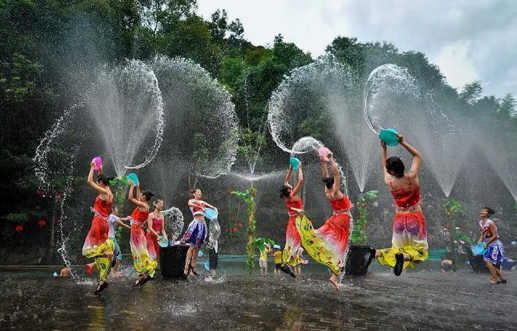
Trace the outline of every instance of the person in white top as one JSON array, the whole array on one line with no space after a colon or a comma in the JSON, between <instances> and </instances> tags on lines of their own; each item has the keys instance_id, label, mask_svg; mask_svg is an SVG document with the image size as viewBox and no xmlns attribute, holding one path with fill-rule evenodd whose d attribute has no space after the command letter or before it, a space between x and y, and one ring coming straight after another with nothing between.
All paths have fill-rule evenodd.
<instances>
[{"instance_id":1,"label":"person in white top","mask_svg":"<svg viewBox=\"0 0 517 331\"><path fill-rule=\"evenodd\" d=\"M500 241L496 225L489 217L495 213L491 208L483 207L479 214L481 218L479 222L480 230L481 234L477 244L484 242L484 248L488 250L484 253L484 261L490 272L491 276L491 284L506 284L507 280L497 267L495 266L502 263L504 255L504 246Z\"/></svg>"},{"instance_id":2,"label":"person in white top","mask_svg":"<svg viewBox=\"0 0 517 331\"><path fill-rule=\"evenodd\" d=\"M129 221L129 217L122 218L118 217L118 206L113 206L110 214L107 220L109 226L108 239L112 239L114 243L114 247L113 256L115 261L115 265L112 270L112 276L120 278L122 276L117 272L119 267L122 256L121 252L120 247L116 239L116 232L117 224L125 227L131 230L131 227L122 222L125 221L125 222ZM90 268L90 270L95 271L96 267L95 263L91 263L88 265Z\"/></svg>"}]
</instances>

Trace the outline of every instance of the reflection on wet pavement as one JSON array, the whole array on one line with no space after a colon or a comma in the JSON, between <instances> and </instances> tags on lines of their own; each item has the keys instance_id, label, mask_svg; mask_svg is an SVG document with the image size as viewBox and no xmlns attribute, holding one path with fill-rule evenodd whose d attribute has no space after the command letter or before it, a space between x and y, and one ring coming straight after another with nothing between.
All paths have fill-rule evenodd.
<instances>
[{"instance_id":1,"label":"reflection on wet pavement","mask_svg":"<svg viewBox=\"0 0 517 331\"><path fill-rule=\"evenodd\" d=\"M517 330L515 318L517 279L513 273L508 273L508 285L488 285L489 276L465 270L457 273L444 275L434 272L407 273L399 277L386 273L373 273L365 277L345 278L339 292L334 292L325 274L306 274L295 279L282 275L254 276L224 275L211 279L201 275L186 281L156 279L141 288L131 288L132 279L114 279L101 297L92 294L95 284L91 281L76 283L71 279L46 278L28 274L1 274L0 312L0 329L25 330L217 330L467 330L485 329Z\"/></svg>"}]
</instances>

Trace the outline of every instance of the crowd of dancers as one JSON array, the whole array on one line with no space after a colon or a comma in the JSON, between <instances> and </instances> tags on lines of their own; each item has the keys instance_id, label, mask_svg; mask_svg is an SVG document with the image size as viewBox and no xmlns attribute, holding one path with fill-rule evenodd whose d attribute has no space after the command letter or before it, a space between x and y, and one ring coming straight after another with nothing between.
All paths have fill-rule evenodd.
<instances>
[{"instance_id":1,"label":"crowd of dancers","mask_svg":"<svg viewBox=\"0 0 517 331\"><path fill-rule=\"evenodd\" d=\"M98 294L108 287L108 277L113 266L114 276L122 255L115 236L115 226L120 225L131 229L130 244L133 261L137 276L134 286L141 286L154 277L158 262L160 236L168 240L162 214L163 200L155 200L153 213L149 204L153 195L150 191L140 191L140 183L129 182L129 200L136 207L129 217L118 218L118 207L113 205L113 196L109 184L111 179L102 173L102 166L98 171L97 181L94 181L95 164L92 163L88 178L89 185L98 193L93 206L94 217L83 247L83 255L96 261L86 266L89 275L96 269L99 273L99 283L94 293ZM294 168L290 166L280 193L287 207L289 219L287 224L285 245L281 258L275 254L275 263L280 260L280 270L294 277L293 268L301 263L298 253L302 245L312 259L327 266L331 272L330 283L338 290L339 277L343 273L348 246L352 205L349 199L340 189L340 174L332 153L328 151L327 155L320 155L325 194L334 213L316 230L305 214L299 193L304 181L302 167L299 163L297 181L294 187L289 184ZM421 196L418 176L421 163L421 154L398 134L397 141L413 156L411 166L407 172L401 159L397 157L387 157L387 145L381 141L384 181L394 200L395 210L392 232L392 246L384 249L370 249L363 262L366 269L374 258L381 264L392 268L397 277L408 267L412 268L428 258L426 222L421 206ZM184 267L184 276L191 274L197 275L196 264L199 249L207 242L207 229L204 212L207 207L219 213L217 208L202 200L202 193L199 188L191 192L192 197L188 202L193 218L180 242L190 245ZM494 266L502 261L505 246L499 241L496 225L489 218L494 212L485 206L480 213L481 220L479 224L481 233L478 243L484 243L484 260L491 274L491 284L507 283L504 275ZM327 162L333 174L328 173ZM143 228L147 224L147 233Z\"/></svg>"}]
</instances>

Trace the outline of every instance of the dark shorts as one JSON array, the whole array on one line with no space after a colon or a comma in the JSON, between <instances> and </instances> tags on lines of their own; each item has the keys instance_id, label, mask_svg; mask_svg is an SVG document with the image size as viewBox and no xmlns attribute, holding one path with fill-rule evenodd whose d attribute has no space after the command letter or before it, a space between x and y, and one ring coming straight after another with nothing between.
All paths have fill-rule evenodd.
<instances>
[{"instance_id":1,"label":"dark shorts","mask_svg":"<svg viewBox=\"0 0 517 331\"><path fill-rule=\"evenodd\" d=\"M281 269L282 265L281 263L277 263L279 264L275 264L275 269Z\"/></svg>"},{"instance_id":2,"label":"dark shorts","mask_svg":"<svg viewBox=\"0 0 517 331\"><path fill-rule=\"evenodd\" d=\"M214 249L210 249L209 252L209 262L210 270L216 270L218 265L218 254Z\"/></svg>"},{"instance_id":3,"label":"dark shorts","mask_svg":"<svg viewBox=\"0 0 517 331\"><path fill-rule=\"evenodd\" d=\"M445 264L441 266L441 269L447 272L447 271L451 271L453 269L453 265L449 264Z\"/></svg>"}]
</instances>

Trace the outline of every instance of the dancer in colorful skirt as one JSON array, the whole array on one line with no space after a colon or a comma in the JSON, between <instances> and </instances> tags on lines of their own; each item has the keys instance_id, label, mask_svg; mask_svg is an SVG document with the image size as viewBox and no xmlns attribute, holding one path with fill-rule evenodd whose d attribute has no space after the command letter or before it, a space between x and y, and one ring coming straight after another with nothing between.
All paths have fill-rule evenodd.
<instances>
[{"instance_id":1,"label":"dancer in colorful skirt","mask_svg":"<svg viewBox=\"0 0 517 331\"><path fill-rule=\"evenodd\" d=\"M387 147L385 143L381 142L383 150L383 158L384 180L395 201L395 215L393 223L392 247L375 251L375 256L381 264L392 267L396 276L400 275L402 271L408 267L414 268L419 263L427 259L428 255L428 249L426 225L425 218L420 205L421 200L418 174L420 170L421 160L421 156L418 151L404 140L403 136L397 134L397 140L413 157L411 168L407 174L404 173L405 167L401 159L397 157L393 157L387 158Z\"/></svg>"},{"instance_id":2,"label":"dancer in colorful skirt","mask_svg":"<svg viewBox=\"0 0 517 331\"><path fill-rule=\"evenodd\" d=\"M134 190L134 185L133 181L130 181L129 200L137 206L131 215L132 220L130 240L130 244L134 265L138 276L136 281L133 286L142 286L154 276L157 265L156 261L150 259L149 253L147 249L147 243L143 227L147 220L150 213L150 208L148 204L153 194L149 191L140 192L140 181L137 185L137 198L134 198L133 194Z\"/></svg>"},{"instance_id":3,"label":"dancer in colorful skirt","mask_svg":"<svg viewBox=\"0 0 517 331\"><path fill-rule=\"evenodd\" d=\"M94 216L90 230L87 236L82 249L82 254L87 257L95 259L95 265L99 273L99 283L94 294L98 294L108 287L107 279L111 266L114 248L114 244L112 240L108 238L109 230L109 226L107 221L113 201L113 195L110 189L109 181L114 178L109 178L104 174L102 174L102 166L99 170L99 174L97 178L97 183L93 181L95 163L92 162L88 178L88 184L99 194L95 199L93 210ZM86 268L90 267L91 271L91 266L87 264Z\"/></svg>"},{"instance_id":4,"label":"dancer in colorful skirt","mask_svg":"<svg viewBox=\"0 0 517 331\"><path fill-rule=\"evenodd\" d=\"M158 262L160 245L159 246L160 236L160 231L167 243L168 239L164 226L164 216L159 213L163 210L163 200L158 200L153 203L155 208L153 212L149 215L148 220L147 232L146 236L148 252L151 260Z\"/></svg>"},{"instance_id":5,"label":"dancer in colorful skirt","mask_svg":"<svg viewBox=\"0 0 517 331\"><path fill-rule=\"evenodd\" d=\"M296 217L296 226L301 236L303 245L308 253L314 260L327 266L333 272L329 280L338 292L338 276L340 276L345 263L346 254L350 229L350 222L351 216L349 211L351 204L347 196L340 191L340 176L339 171L331 153L327 155L333 173L333 177L329 177L325 160L322 155L321 162L323 178L325 185L325 193L333 210L333 215L326 220L325 224L315 231L311 223L303 214L303 210L292 209L296 211L300 217Z\"/></svg>"},{"instance_id":6,"label":"dancer in colorful skirt","mask_svg":"<svg viewBox=\"0 0 517 331\"><path fill-rule=\"evenodd\" d=\"M301 243L301 239L295 224L297 213L291 208L302 209L303 204L301 199L298 195L303 183L303 177L302 166L300 162L298 170L298 180L297 185L293 188L289 183L293 168L291 165L285 178L284 184L280 191L280 197L284 199L287 207L289 217L286 232L286 243L283 252L283 263L281 269L284 272L295 278L296 277L292 269L295 266L300 263L296 253Z\"/></svg>"},{"instance_id":7,"label":"dancer in colorful skirt","mask_svg":"<svg viewBox=\"0 0 517 331\"><path fill-rule=\"evenodd\" d=\"M489 217L495 213L492 209L485 207L481 209L479 214L481 218L479 222L480 230L481 234L478 243L485 242L484 247L487 251L484 255L484 261L490 272L491 276L491 284L506 284L507 281L502 272L495 266L503 262L504 254L504 246L499 239L497 228L494 222Z\"/></svg>"},{"instance_id":8,"label":"dancer in colorful skirt","mask_svg":"<svg viewBox=\"0 0 517 331\"><path fill-rule=\"evenodd\" d=\"M187 277L190 272L195 275L197 275L196 268L196 263L198 255L199 247L204 244L207 237L207 229L205 221L205 216L204 212L207 207L212 208L218 215L218 209L215 207L202 200L202 193L200 189L196 189L195 191L191 191L193 198L188 201L188 205L190 208L194 218L193 220L189 225L181 241L185 243L190 244L190 248L188 249L184 268L184 277Z\"/></svg>"}]
</instances>

